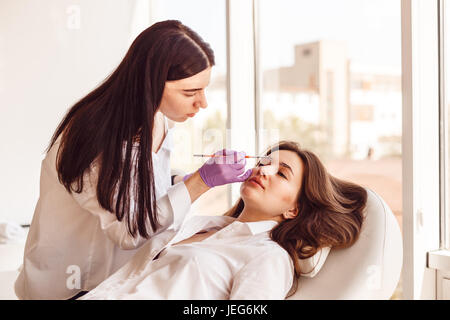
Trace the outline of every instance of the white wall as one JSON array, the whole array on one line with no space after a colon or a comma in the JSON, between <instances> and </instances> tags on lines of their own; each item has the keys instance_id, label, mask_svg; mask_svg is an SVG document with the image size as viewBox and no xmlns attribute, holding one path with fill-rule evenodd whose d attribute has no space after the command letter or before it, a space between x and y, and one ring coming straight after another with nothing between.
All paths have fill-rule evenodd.
<instances>
[{"instance_id":1,"label":"white wall","mask_svg":"<svg viewBox=\"0 0 450 320\"><path fill-rule=\"evenodd\" d=\"M149 15L134 7L142 1L83 0L79 1L51 0L40 1L26 0L1 0L0 5L0 220L8 220L20 223L30 223L39 194L40 163L45 154L44 152L57 125L65 113L72 105L95 87L116 67L126 52L140 26L136 27L136 15Z\"/></svg>"}]
</instances>

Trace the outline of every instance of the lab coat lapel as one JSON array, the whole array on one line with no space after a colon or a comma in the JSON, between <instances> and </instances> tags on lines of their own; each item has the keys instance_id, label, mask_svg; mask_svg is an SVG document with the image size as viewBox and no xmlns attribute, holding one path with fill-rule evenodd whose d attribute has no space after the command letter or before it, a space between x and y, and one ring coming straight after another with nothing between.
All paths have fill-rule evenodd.
<instances>
[{"instance_id":1,"label":"lab coat lapel","mask_svg":"<svg viewBox=\"0 0 450 320\"><path fill-rule=\"evenodd\" d=\"M176 231L169 229L154 236L150 239L138 250L133 259L137 264L141 263L145 264L147 261L151 260L160 252L165 248L172 238L176 235Z\"/></svg>"},{"instance_id":2,"label":"lab coat lapel","mask_svg":"<svg viewBox=\"0 0 450 320\"><path fill-rule=\"evenodd\" d=\"M193 216L186 220L178 231L170 229L163 232L152 238L144 245L145 249L143 247L136 255L136 260L145 263L145 261L153 260L160 252L169 246L190 237L200 231L209 229L215 227L224 227L234 221L235 218L220 216Z\"/></svg>"},{"instance_id":3,"label":"lab coat lapel","mask_svg":"<svg viewBox=\"0 0 450 320\"><path fill-rule=\"evenodd\" d=\"M201 231L205 231L212 228L217 227L222 228L231 223L236 219L231 217L225 216L193 216L185 221L179 232L169 241L166 247L172 244L183 240L188 238Z\"/></svg>"}]
</instances>

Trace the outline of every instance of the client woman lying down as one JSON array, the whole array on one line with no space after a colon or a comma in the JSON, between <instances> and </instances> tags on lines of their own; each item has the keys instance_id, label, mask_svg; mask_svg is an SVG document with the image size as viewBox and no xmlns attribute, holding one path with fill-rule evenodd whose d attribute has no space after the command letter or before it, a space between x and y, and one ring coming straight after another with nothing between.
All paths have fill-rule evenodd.
<instances>
[{"instance_id":1,"label":"client woman lying down","mask_svg":"<svg viewBox=\"0 0 450 320\"><path fill-rule=\"evenodd\" d=\"M301 270L299 260L310 257L323 247L342 248L351 246L358 238L364 218L363 213L367 197L365 189L352 183L343 181L329 175L317 156L293 142L282 141L267 152L271 159L269 164L258 163L248 180L242 183L240 190L241 199L223 216L194 216L185 221L179 230L167 230L149 240L128 263L80 299L284 299L289 294L295 292L297 279L305 271Z\"/></svg>"}]
</instances>

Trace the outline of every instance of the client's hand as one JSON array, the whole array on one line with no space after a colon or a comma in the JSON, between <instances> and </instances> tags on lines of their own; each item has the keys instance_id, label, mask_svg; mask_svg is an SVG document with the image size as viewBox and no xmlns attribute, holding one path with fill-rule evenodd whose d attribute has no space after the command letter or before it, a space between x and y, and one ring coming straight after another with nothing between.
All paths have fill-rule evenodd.
<instances>
[{"instance_id":1,"label":"client's hand","mask_svg":"<svg viewBox=\"0 0 450 320\"><path fill-rule=\"evenodd\" d=\"M246 160L245 157L245 152L240 152L224 149L213 154L217 157L212 157L198 170L202 179L208 187L213 187L236 182L242 182L249 178L252 172L252 169L245 171ZM183 181L185 181L190 175L184 177Z\"/></svg>"}]
</instances>

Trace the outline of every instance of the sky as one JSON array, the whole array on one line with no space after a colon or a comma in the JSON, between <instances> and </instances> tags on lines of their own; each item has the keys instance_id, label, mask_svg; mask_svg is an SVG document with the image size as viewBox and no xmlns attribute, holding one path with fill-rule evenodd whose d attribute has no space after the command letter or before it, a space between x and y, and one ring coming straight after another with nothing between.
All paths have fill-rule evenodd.
<instances>
[{"instance_id":1,"label":"sky","mask_svg":"<svg viewBox=\"0 0 450 320\"><path fill-rule=\"evenodd\" d=\"M324 39L341 40L347 42L350 57L353 63L360 65L391 67L400 71L401 65L401 5L400 0L267 0L258 0L260 19L260 46L262 68L265 69L291 65L294 60L294 45ZM169 19L178 19L199 33L215 50L218 71L226 71L226 37L225 0L157 0L158 16L160 20Z\"/></svg>"},{"instance_id":2,"label":"sky","mask_svg":"<svg viewBox=\"0 0 450 320\"><path fill-rule=\"evenodd\" d=\"M401 29L400 0L317 0L313 1L303 0L261 0L260 4L261 34L261 51L265 52L263 62L266 66L285 65L293 62L293 48L295 44L310 42L325 39L339 40L347 42L350 57L352 61L359 64L396 67L401 68Z\"/></svg>"}]
</instances>

